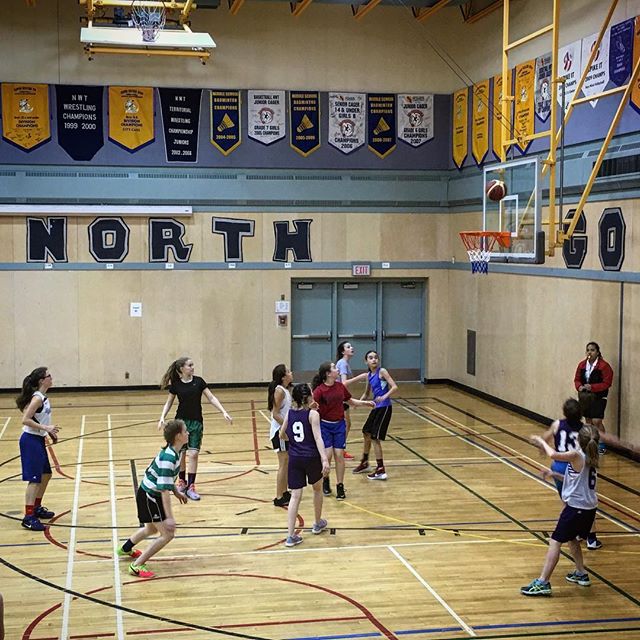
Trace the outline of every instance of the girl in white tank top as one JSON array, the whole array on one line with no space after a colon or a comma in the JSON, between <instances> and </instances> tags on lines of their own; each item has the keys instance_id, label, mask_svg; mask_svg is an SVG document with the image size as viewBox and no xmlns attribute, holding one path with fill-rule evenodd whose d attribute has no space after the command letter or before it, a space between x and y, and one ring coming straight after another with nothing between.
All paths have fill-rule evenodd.
<instances>
[{"instance_id":1,"label":"girl in white tank top","mask_svg":"<svg viewBox=\"0 0 640 640\"><path fill-rule=\"evenodd\" d=\"M283 507L288 505L291 495L287 489L288 456L286 443L279 438L279 431L291 406L291 396L289 391L293 378L291 370L284 364L279 364L272 370L272 378L268 390L268 408L271 413L270 436L271 443L278 456L278 469L276 483L276 496L273 501L274 506Z\"/></svg>"}]
</instances>

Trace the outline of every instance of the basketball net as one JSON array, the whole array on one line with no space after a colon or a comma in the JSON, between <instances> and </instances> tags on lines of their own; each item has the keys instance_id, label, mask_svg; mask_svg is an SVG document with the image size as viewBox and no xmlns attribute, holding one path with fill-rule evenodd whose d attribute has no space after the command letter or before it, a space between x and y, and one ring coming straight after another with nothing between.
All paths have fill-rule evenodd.
<instances>
[{"instance_id":1,"label":"basketball net","mask_svg":"<svg viewBox=\"0 0 640 640\"><path fill-rule=\"evenodd\" d=\"M472 231L468 232L460 232L460 236L467 251L471 266L472 274L488 274L491 255L496 243L503 247L510 246L511 235L510 232L489 231Z\"/></svg>"},{"instance_id":2,"label":"basketball net","mask_svg":"<svg viewBox=\"0 0 640 640\"><path fill-rule=\"evenodd\" d=\"M151 7L139 4L134 0L132 6L131 18L135 26L142 34L142 38L143 42L156 42L160 31L164 28L166 21L166 10L164 6L158 7Z\"/></svg>"}]
</instances>

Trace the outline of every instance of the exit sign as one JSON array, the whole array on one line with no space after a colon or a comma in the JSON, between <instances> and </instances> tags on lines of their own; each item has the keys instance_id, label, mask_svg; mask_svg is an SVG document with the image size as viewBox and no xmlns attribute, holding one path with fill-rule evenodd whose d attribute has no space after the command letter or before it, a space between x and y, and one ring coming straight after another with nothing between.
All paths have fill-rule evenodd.
<instances>
[{"instance_id":1,"label":"exit sign","mask_svg":"<svg viewBox=\"0 0 640 640\"><path fill-rule=\"evenodd\" d=\"M371 276L371 264L352 264L352 276L361 277L367 277Z\"/></svg>"}]
</instances>

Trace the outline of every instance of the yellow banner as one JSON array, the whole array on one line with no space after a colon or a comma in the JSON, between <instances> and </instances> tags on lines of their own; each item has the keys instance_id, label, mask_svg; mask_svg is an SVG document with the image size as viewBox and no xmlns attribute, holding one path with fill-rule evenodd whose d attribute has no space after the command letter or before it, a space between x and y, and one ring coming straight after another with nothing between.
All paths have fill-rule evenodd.
<instances>
[{"instance_id":1,"label":"yellow banner","mask_svg":"<svg viewBox=\"0 0 640 640\"><path fill-rule=\"evenodd\" d=\"M33 85L2 83L2 104L3 138L9 142L26 151L30 151L50 140L50 122L48 86L41 84L31 84Z\"/></svg>"},{"instance_id":2,"label":"yellow banner","mask_svg":"<svg viewBox=\"0 0 640 640\"><path fill-rule=\"evenodd\" d=\"M633 56L633 67L634 69L640 55L640 16L635 17L634 33ZM639 76L632 88L630 103L633 108L638 112L640 112L640 78Z\"/></svg>"},{"instance_id":3,"label":"yellow banner","mask_svg":"<svg viewBox=\"0 0 640 640\"><path fill-rule=\"evenodd\" d=\"M476 163L480 166L488 153L489 147L489 80L485 80L473 85L472 112L472 154Z\"/></svg>"},{"instance_id":4,"label":"yellow banner","mask_svg":"<svg viewBox=\"0 0 640 640\"><path fill-rule=\"evenodd\" d=\"M509 117L507 122L503 125L502 118L502 99L503 95L502 86L502 73L493 77L493 97L492 110L493 114L492 125L492 144L493 152L498 159L501 159L502 141L511 137L513 108L510 102L508 109ZM512 79L512 73L509 69L508 78L508 89L507 94L511 95ZM508 152L509 146L505 150L505 154Z\"/></svg>"},{"instance_id":5,"label":"yellow banner","mask_svg":"<svg viewBox=\"0 0 640 640\"><path fill-rule=\"evenodd\" d=\"M517 146L524 154L531 142L524 137L533 135L535 128L535 59L516 66L515 71L515 89L514 94L515 98L514 117L514 139L518 140Z\"/></svg>"},{"instance_id":6,"label":"yellow banner","mask_svg":"<svg viewBox=\"0 0 640 640\"><path fill-rule=\"evenodd\" d=\"M148 87L133 87L111 86L109 90L109 139L127 150L133 152L154 141L154 110L153 89Z\"/></svg>"},{"instance_id":7,"label":"yellow banner","mask_svg":"<svg viewBox=\"0 0 640 640\"><path fill-rule=\"evenodd\" d=\"M452 153L454 162L460 170L468 153L468 90L466 87L454 93L453 98L453 112Z\"/></svg>"}]
</instances>

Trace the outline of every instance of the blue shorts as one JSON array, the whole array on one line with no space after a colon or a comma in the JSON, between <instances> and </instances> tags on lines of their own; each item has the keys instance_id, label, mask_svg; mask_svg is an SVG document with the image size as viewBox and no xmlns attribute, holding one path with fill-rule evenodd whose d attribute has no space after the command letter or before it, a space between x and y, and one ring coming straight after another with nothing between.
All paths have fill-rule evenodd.
<instances>
[{"instance_id":1,"label":"blue shorts","mask_svg":"<svg viewBox=\"0 0 640 640\"><path fill-rule=\"evenodd\" d=\"M322 420L320 422L322 438L325 448L344 449L346 448L346 423L344 419L335 422Z\"/></svg>"},{"instance_id":2,"label":"blue shorts","mask_svg":"<svg viewBox=\"0 0 640 640\"><path fill-rule=\"evenodd\" d=\"M45 445L45 437L23 432L19 441L22 469L22 479L27 482L40 483L44 474L51 474L52 472Z\"/></svg>"},{"instance_id":3,"label":"blue shorts","mask_svg":"<svg viewBox=\"0 0 640 640\"><path fill-rule=\"evenodd\" d=\"M560 474L564 476L568 463L563 461L558 461L554 460L551 465L551 471ZM554 476L553 479L560 498L562 498L563 479L562 481Z\"/></svg>"}]
</instances>

